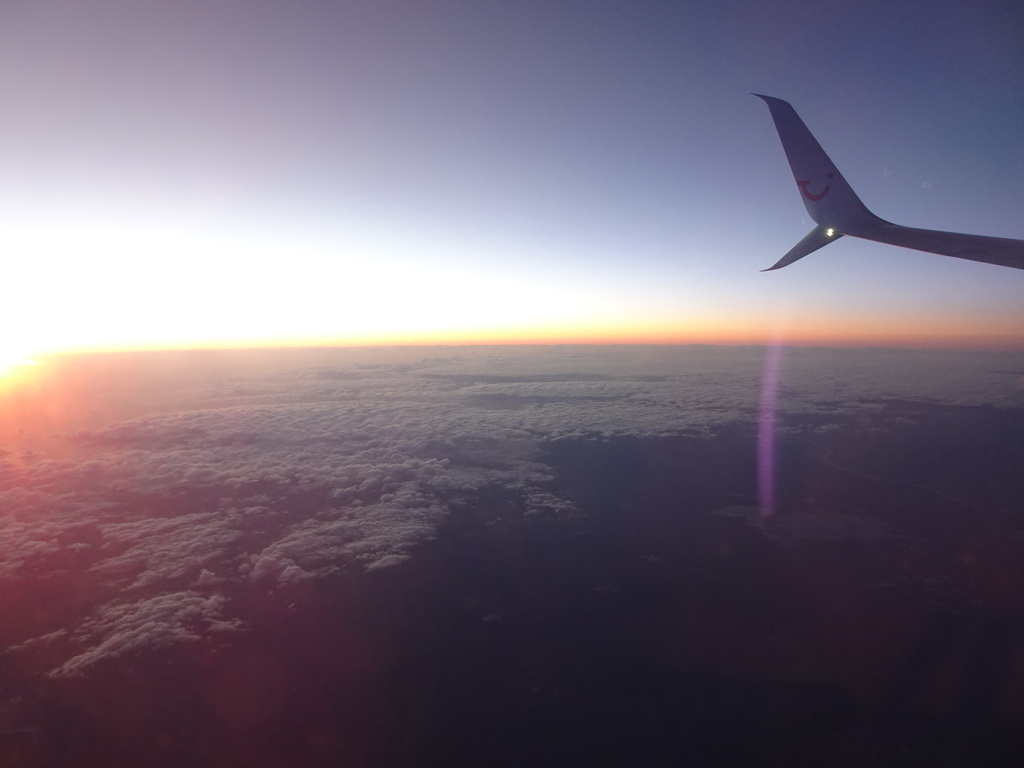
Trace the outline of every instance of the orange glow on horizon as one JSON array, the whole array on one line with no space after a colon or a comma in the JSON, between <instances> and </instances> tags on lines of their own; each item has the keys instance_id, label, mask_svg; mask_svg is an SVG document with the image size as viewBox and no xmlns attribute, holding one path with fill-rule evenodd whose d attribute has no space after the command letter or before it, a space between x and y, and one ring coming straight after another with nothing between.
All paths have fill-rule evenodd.
<instances>
[{"instance_id":1,"label":"orange glow on horizon","mask_svg":"<svg viewBox=\"0 0 1024 768\"><path fill-rule=\"evenodd\" d=\"M62 354L199 349L237 349L337 347L531 345L761 345L776 341L788 346L934 348L961 349L1024 350L1024 334L1007 334L1005 329L991 325L957 326L952 322L931 322L918 318L896 322L881 318L868 323L862 319L790 317L781 327L775 318L741 318L689 319L658 323L585 324L529 327L404 330L339 334L249 337L172 338L149 344L134 342L106 344L78 344L71 347L39 350L38 354Z\"/></svg>"}]
</instances>

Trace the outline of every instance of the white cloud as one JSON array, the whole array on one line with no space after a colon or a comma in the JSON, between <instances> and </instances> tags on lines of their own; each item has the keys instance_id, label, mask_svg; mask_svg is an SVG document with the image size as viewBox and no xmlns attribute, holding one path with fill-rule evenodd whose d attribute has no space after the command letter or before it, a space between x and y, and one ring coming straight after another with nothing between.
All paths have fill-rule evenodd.
<instances>
[{"instance_id":1,"label":"white cloud","mask_svg":"<svg viewBox=\"0 0 1024 768\"><path fill-rule=\"evenodd\" d=\"M52 677L74 676L102 660L114 659L154 647L160 648L196 639L206 630L220 631L239 630L243 628L239 621L223 619L223 610L226 598L217 594L206 596L192 591L161 594L144 600L129 603L113 602L103 606L79 624L70 637L71 644L83 644L86 648L49 673Z\"/></svg>"}]
</instances>

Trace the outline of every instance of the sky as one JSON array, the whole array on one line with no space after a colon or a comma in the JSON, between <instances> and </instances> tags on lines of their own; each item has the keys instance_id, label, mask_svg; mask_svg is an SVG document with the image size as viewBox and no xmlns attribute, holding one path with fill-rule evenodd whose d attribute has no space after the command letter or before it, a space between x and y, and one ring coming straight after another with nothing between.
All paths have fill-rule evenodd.
<instances>
[{"instance_id":1,"label":"sky","mask_svg":"<svg viewBox=\"0 0 1024 768\"><path fill-rule=\"evenodd\" d=\"M526 342L763 343L1024 348L1024 272L846 239L783 271L761 274L811 229L760 92L789 99L868 207L883 218L909 225L1024 239L1024 10L1008 2L708 3L578 0L312 1L9 0L0 11L0 252L4 261L1 359L51 352L208 347Z\"/></svg>"}]
</instances>

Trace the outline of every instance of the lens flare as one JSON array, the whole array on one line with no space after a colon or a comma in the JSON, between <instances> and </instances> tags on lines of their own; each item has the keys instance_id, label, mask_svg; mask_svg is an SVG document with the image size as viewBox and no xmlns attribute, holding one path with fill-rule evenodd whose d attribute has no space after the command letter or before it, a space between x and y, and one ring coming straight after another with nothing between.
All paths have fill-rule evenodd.
<instances>
[{"instance_id":1,"label":"lens flare","mask_svg":"<svg viewBox=\"0 0 1024 768\"><path fill-rule=\"evenodd\" d=\"M760 512L763 517L769 517L775 513L775 447L777 398L782 346L777 335L767 347L762 378L758 432L758 455L757 459L758 471L758 492Z\"/></svg>"}]
</instances>

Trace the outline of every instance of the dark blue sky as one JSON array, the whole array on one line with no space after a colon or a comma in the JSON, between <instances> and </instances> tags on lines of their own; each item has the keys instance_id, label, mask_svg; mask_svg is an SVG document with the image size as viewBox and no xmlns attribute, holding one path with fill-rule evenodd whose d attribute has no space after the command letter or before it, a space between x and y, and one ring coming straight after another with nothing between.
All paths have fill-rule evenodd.
<instances>
[{"instance_id":1,"label":"dark blue sky","mask_svg":"<svg viewBox=\"0 0 1024 768\"><path fill-rule=\"evenodd\" d=\"M759 274L810 229L766 109L750 91L788 98L871 209L898 223L1024 238L1024 14L1015 3L775 3L399 1L313 2L44 2L8 2L0 13L0 94L7 112L0 128L0 235L17 295L5 304L5 328L29 312L42 319L8 346L41 349L314 341L552 339L762 340L779 331L792 341L1024 344L1024 274L847 239L781 273Z\"/></svg>"}]
</instances>

